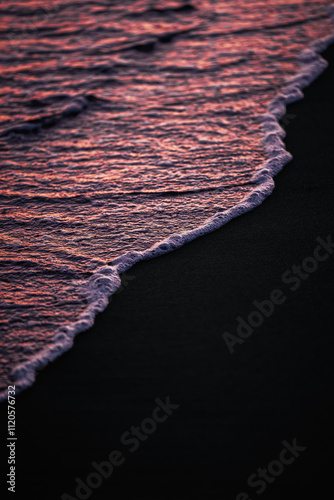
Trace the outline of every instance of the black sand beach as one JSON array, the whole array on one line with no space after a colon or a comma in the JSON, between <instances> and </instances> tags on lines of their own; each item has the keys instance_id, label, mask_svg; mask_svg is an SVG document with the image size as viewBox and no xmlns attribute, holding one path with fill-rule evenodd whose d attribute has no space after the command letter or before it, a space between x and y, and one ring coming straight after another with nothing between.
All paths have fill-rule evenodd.
<instances>
[{"instance_id":1,"label":"black sand beach","mask_svg":"<svg viewBox=\"0 0 334 500\"><path fill-rule=\"evenodd\" d=\"M74 348L40 373L35 384L17 397L17 498L51 499L70 498L117 499L192 499L227 500L304 498L306 493L322 499L327 487L331 495L332 481L334 430L333 309L334 255L331 248L319 250L317 262L308 259L319 245L318 238L334 237L334 141L334 50L332 46L323 56L331 63L326 72L306 90L304 100L289 106L285 120L287 134L286 145L295 158L275 179L276 187L273 193L259 208L234 220L219 230L160 258L138 264L127 273L127 286L113 297L107 310L99 315L93 328L77 337ZM275 305L272 314L230 353L222 335L227 332L235 335L239 316L245 320L256 308L253 302L269 299L274 289L280 289L283 303ZM158 397L163 403L168 396L172 405L180 405L132 452L120 440L125 431L151 417ZM84 481L95 470L91 463L106 461L112 450L119 450L125 459L97 489L76 492L76 477ZM247 484L247 478L281 456L292 460L282 466L277 463L270 468L269 479L252 487ZM303 264L311 270L292 282L293 266ZM293 445L294 439L300 449L294 453L280 454L287 443ZM150 422L143 423L150 433ZM7 408L1 405L2 417Z\"/></svg>"}]
</instances>

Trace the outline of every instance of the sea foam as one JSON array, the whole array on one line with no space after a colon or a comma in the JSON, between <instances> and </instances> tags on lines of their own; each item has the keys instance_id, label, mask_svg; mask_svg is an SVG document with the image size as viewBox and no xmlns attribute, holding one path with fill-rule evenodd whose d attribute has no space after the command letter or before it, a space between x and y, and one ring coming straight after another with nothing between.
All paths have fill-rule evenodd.
<instances>
[{"instance_id":1,"label":"sea foam","mask_svg":"<svg viewBox=\"0 0 334 500\"><path fill-rule=\"evenodd\" d=\"M87 299L87 307L78 317L76 321L58 328L53 337L53 343L45 348L25 362L15 366L11 373L11 378L15 384L17 392L32 385L35 380L36 372L71 348L76 335L92 326L96 315L107 307L109 297L118 290L121 284L120 275L140 261L154 258L174 250L202 235L216 230L233 219L259 206L271 193L275 186L273 178L292 158L291 154L286 151L284 143L285 132L278 122L285 114L287 105L302 98L303 94L302 90L318 77L327 68L327 63L319 54L334 42L334 35L330 35L314 43L299 55L300 69L298 73L287 80L285 85L268 106L267 113L261 116L261 124L263 133L262 142L266 152L267 159L255 172L252 179L254 186L253 190L243 199L232 208L216 214L194 229L185 231L178 234L173 234L144 251L130 251L113 260L109 265L104 265L95 271L84 286ZM83 98L74 100L69 107L62 110L56 118L63 118L71 114L80 113L87 105L87 101ZM6 134L30 131L30 124L23 124L19 131L14 127L2 132ZM8 394L4 390L0 395L0 400L6 399ZM330 15L334 20L334 5L330 9Z\"/></svg>"}]
</instances>

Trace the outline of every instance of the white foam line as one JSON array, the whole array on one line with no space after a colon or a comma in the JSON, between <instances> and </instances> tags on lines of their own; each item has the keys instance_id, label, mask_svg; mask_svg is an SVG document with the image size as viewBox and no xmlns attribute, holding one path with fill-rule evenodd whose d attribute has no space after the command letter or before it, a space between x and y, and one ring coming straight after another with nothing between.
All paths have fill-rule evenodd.
<instances>
[{"instance_id":1,"label":"white foam line","mask_svg":"<svg viewBox=\"0 0 334 500\"><path fill-rule=\"evenodd\" d=\"M268 105L268 112L262 116L263 143L268 158L256 171L252 179L256 184L254 190L235 206L222 213L217 213L195 229L172 235L142 252L128 252L113 261L112 265L102 267L95 271L86 285L89 293L89 305L76 321L61 327L55 332L53 345L47 347L27 361L14 367L11 373L11 378L15 384L17 393L30 386L35 382L36 372L71 348L75 337L78 333L89 329L94 323L95 316L106 308L108 304L108 298L121 286L120 273L124 272L140 261L154 258L174 250L195 239L219 228L231 220L259 206L271 193L275 186L273 178L292 158L291 154L286 151L284 143L285 132L278 122L284 115L286 111L286 105L303 98L302 89L311 84L326 68L328 64L320 55L330 44L334 43L334 33L313 43L309 48L302 51L298 58L301 65L299 72L287 81L283 89ZM329 15L334 23L334 3L329 10ZM0 395L0 401L7 399L7 391L2 391Z\"/></svg>"}]
</instances>

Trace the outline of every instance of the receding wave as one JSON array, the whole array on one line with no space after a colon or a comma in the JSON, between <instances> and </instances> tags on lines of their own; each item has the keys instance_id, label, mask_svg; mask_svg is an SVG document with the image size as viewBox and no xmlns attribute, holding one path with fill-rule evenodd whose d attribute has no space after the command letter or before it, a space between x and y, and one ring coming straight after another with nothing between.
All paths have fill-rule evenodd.
<instances>
[{"instance_id":1,"label":"receding wave","mask_svg":"<svg viewBox=\"0 0 334 500\"><path fill-rule=\"evenodd\" d=\"M104 5L97 2L63 2L44 17L29 36L20 29L22 16L33 10L33 1L20 6L10 1L2 2L0 12L10 18L9 48L0 61L3 82L0 95L2 123L0 138L3 162L0 178L2 185L0 201L3 294L0 313L3 329L0 345L2 389L12 380L20 390L32 384L38 370L70 348L76 335L93 325L96 314L107 307L108 299L121 285L120 276L137 262L161 255L222 226L232 219L258 206L274 190L273 178L291 158L284 145L285 130L279 122L285 117L286 105L303 97L302 89L313 81L327 66L319 54L333 41L328 2L281 2L279 10L263 1L253 1L251 12L247 1L221 2L214 7L203 0L188 4L163 2L153 9L148 2L133 2L131 9Z\"/></svg>"}]
</instances>

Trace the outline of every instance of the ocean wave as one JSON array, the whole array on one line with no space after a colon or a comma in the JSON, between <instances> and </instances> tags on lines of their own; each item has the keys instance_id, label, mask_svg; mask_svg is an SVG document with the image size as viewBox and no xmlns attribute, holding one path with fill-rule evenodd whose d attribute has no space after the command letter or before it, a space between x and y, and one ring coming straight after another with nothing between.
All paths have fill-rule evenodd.
<instances>
[{"instance_id":1,"label":"ocean wave","mask_svg":"<svg viewBox=\"0 0 334 500\"><path fill-rule=\"evenodd\" d=\"M0 137L9 137L13 135L23 134L25 135L35 133L44 128L49 128L58 124L63 119L74 117L84 111L89 106L89 100L84 96L76 96L71 102L65 106L58 112L46 114L33 119L27 120L21 123L10 126L0 131Z\"/></svg>"},{"instance_id":2,"label":"ocean wave","mask_svg":"<svg viewBox=\"0 0 334 500\"><path fill-rule=\"evenodd\" d=\"M251 180L253 188L249 194L231 208L213 215L196 228L173 234L143 251L130 251L123 254L95 270L83 286L82 291L87 298L87 307L78 317L76 321L58 328L53 337L53 343L36 354L26 361L15 366L11 373L11 378L15 383L18 392L30 386L35 380L36 372L71 348L75 337L78 333L88 329L94 324L95 316L107 307L109 297L118 290L121 285L120 275L142 260L146 260L160 256L176 249L200 236L216 230L233 219L259 206L271 193L275 186L273 178L292 158L291 154L287 152L283 140L285 132L278 122L285 114L287 105L303 97L302 89L308 85L320 75L327 66L327 62L319 54L334 41L334 36L330 35L314 43L299 55L300 69L298 73L288 79L282 89L269 104L266 113L261 117L262 131L262 143L266 153L266 160L255 172ZM0 395L0 400L4 400L8 395L3 391ZM330 14L334 20L334 6L330 9Z\"/></svg>"}]
</instances>

